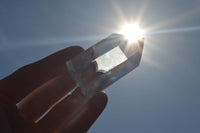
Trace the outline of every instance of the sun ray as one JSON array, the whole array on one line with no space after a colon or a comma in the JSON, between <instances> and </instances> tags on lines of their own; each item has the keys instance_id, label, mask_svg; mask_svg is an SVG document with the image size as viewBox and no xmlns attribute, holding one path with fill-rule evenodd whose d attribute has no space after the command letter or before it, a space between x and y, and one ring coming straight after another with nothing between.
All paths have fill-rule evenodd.
<instances>
[{"instance_id":1,"label":"sun ray","mask_svg":"<svg viewBox=\"0 0 200 133\"><path fill-rule=\"evenodd\" d=\"M161 21L153 25L152 25L145 30L150 31L152 31L160 28L165 27L169 25L177 23L184 20L189 20L189 17L191 20L194 16L195 18L197 13L198 17L200 15L198 15L200 11L200 7L196 8L188 12L183 13L175 16L169 19L167 19L163 21Z\"/></svg>"},{"instance_id":2,"label":"sun ray","mask_svg":"<svg viewBox=\"0 0 200 133\"><path fill-rule=\"evenodd\" d=\"M195 26L191 27L187 27L181 28L167 29L152 31L145 34L150 35L164 34L173 33L184 32L199 31L200 31L200 26Z\"/></svg>"},{"instance_id":3,"label":"sun ray","mask_svg":"<svg viewBox=\"0 0 200 133\"><path fill-rule=\"evenodd\" d=\"M153 42L153 39L149 39L149 36L145 41L144 49L142 57L142 62L146 63L148 66L156 68L162 68L162 64L161 64L157 61L154 59L154 55L155 57L154 53L157 52L155 53L160 52L162 52L162 49L158 47L160 46L156 44L154 40Z\"/></svg>"},{"instance_id":4,"label":"sun ray","mask_svg":"<svg viewBox=\"0 0 200 133\"><path fill-rule=\"evenodd\" d=\"M124 23L127 22L127 18L126 20L125 15L120 7L117 3L116 1L112 0L111 1L112 7L113 7L117 14L118 17L119 15L120 22Z\"/></svg>"},{"instance_id":5,"label":"sun ray","mask_svg":"<svg viewBox=\"0 0 200 133\"><path fill-rule=\"evenodd\" d=\"M150 0L144 0L144 1L139 9L139 14L138 12L137 19L135 19L139 22L142 22L144 14L145 14L146 10L146 9L148 6Z\"/></svg>"},{"instance_id":6,"label":"sun ray","mask_svg":"<svg viewBox=\"0 0 200 133\"><path fill-rule=\"evenodd\" d=\"M86 36L70 37L59 37L51 38L41 39L25 40L18 42L20 41L15 41L15 45L7 45L0 47L0 51L2 51L14 49L18 49L27 47L44 46L59 45L64 44L68 46L72 45L83 44L87 44L85 43L89 44L87 45L95 43L103 38L107 37L109 35L105 34L100 34L102 35L90 35ZM12 44L13 44L13 42L9 42ZM90 46L85 46L85 45L83 46L88 47Z\"/></svg>"}]
</instances>

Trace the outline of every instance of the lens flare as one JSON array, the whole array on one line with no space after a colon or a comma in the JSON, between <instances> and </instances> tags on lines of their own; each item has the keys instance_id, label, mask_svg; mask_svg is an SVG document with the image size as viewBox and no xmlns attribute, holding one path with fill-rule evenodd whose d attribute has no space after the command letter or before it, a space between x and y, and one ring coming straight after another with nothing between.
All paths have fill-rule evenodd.
<instances>
[{"instance_id":1,"label":"lens flare","mask_svg":"<svg viewBox=\"0 0 200 133\"><path fill-rule=\"evenodd\" d=\"M125 36L125 37L128 41L133 42L143 38L145 33L145 32L144 30L140 28L138 24L125 24L122 29L120 33Z\"/></svg>"}]
</instances>

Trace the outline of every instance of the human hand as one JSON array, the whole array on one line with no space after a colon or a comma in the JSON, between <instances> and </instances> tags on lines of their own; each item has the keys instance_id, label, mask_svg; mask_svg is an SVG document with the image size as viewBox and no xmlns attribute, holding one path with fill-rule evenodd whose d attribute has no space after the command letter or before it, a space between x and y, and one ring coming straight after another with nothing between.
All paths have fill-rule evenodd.
<instances>
[{"instance_id":1,"label":"human hand","mask_svg":"<svg viewBox=\"0 0 200 133\"><path fill-rule=\"evenodd\" d=\"M82 94L73 81L70 77L66 65L66 61L70 59L74 56L83 51L82 47L74 46L62 50L47 57L37 62L28 65L21 68L15 72L11 75L0 81L0 121L3 128L1 128L4 132L21 133L60 133L64 132L75 133L82 133L86 132L98 117L104 109L107 103L107 95L102 92L98 92L93 98L89 99ZM43 118L39 119L46 111L51 108L51 109ZM72 94L65 97L69 92L73 90ZM62 101L59 99L63 98Z\"/></svg>"}]
</instances>

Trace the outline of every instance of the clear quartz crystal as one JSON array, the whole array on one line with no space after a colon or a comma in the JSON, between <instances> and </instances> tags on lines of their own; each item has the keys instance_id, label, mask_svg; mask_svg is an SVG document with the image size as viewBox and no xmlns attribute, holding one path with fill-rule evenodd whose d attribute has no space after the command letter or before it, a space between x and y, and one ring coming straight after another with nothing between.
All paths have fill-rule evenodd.
<instances>
[{"instance_id":1,"label":"clear quartz crystal","mask_svg":"<svg viewBox=\"0 0 200 133\"><path fill-rule=\"evenodd\" d=\"M139 65L141 58L143 49L144 39L142 38L138 40L133 42L129 42L123 35L117 34L112 34L107 38L99 42L73 58L71 60L67 61L67 67L71 77L76 83L77 87L81 87L80 88L82 92L85 96L92 97L95 93L104 89L125 75L134 69Z\"/></svg>"}]
</instances>

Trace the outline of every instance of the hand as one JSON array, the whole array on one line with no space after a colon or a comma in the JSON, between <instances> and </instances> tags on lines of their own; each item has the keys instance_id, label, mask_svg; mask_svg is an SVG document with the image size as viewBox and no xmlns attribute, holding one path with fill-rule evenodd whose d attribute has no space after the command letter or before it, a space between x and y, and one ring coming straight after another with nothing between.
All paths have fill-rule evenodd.
<instances>
[{"instance_id":1,"label":"hand","mask_svg":"<svg viewBox=\"0 0 200 133\"><path fill-rule=\"evenodd\" d=\"M15 133L59 133L63 132L76 133L81 133L86 132L98 117L104 109L107 103L107 95L102 92L98 92L93 98L89 99L82 94L73 81L70 77L66 67L66 61L83 51L82 47L74 46L62 50L47 57L37 62L28 65L21 68L15 72L11 75L0 81L0 122L3 121L4 131ZM49 109L51 109L44 117L43 114ZM66 96L66 95L74 89L71 95ZM39 117L43 116L42 118Z\"/></svg>"}]
</instances>

